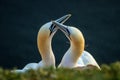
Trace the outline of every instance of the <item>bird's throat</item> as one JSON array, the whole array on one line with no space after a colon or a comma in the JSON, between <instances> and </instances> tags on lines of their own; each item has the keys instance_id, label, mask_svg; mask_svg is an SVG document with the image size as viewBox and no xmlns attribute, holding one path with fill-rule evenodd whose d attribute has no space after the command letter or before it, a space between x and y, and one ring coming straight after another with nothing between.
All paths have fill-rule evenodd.
<instances>
[{"instance_id":1,"label":"bird's throat","mask_svg":"<svg viewBox=\"0 0 120 80\"><path fill-rule=\"evenodd\" d=\"M52 50L51 43L51 39L47 39L43 41L39 40L38 41L38 49L40 53L42 60L44 63L44 65L47 65L45 66L49 65L54 66L55 64L55 58Z\"/></svg>"}]
</instances>

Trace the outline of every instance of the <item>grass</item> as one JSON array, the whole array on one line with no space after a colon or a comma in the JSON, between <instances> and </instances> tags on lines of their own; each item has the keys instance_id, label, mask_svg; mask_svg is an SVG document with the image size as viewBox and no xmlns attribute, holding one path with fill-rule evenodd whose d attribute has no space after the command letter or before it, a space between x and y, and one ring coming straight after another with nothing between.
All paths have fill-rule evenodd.
<instances>
[{"instance_id":1,"label":"grass","mask_svg":"<svg viewBox=\"0 0 120 80\"><path fill-rule=\"evenodd\" d=\"M35 71L34 70L30 70L24 73L12 73L11 70L4 69L0 68L0 80L120 80L120 62L116 62L114 63L109 64L111 65L102 64L101 67L102 70L101 71L97 69L88 69L84 70L68 69L61 68L54 70L56 69L51 68L39 69Z\"/></svg>"}]
</instances>

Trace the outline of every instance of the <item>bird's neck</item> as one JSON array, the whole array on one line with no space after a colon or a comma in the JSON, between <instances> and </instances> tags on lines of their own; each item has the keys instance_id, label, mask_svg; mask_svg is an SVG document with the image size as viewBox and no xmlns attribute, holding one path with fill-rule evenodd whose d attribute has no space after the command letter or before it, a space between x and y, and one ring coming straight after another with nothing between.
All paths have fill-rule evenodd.
<instances>
[{"instance_id":1,"label":"bird's neck","mask_svg":"<svg viewBox=\"0 0 120 80\"><path fill-rule=\"evenodd\" d=\"M60 63L59 67L62 67L73 68L77 66L77 62L79 58L84 50L84 42L80 43L78 44L80 45L74 45L72 42L70 48L68 50L65 54L63 58L62 59L61 63Z\"/></svg>"},{"instance_id":2,"label":"bird's neck","mask_svg":"<svg viewBox=\"0 0 120 80\"><path fill-rule=\"evenodd\" d=\"M38 40L38 47L40 54L42 58L42 62L43 62L45 66L55 66L55 58L52 50L51 43L51 39L45 39L47 40L43 40L41 43L41 40Z\"/></svg>"},{"instance_id":3,"label":"bird's neck","mask_svg":"<svg viewBox=\"0 0 120 80\"><path fill-rule=\"evenodd\" d=\"M71 54L71 61L72 59L74 63L78 61L79 57L80 57L84 50L84 42L80 43L76 44L78 45L71 44L70 50L71 50L70 56Z\"/></svg>"}]
</instances>

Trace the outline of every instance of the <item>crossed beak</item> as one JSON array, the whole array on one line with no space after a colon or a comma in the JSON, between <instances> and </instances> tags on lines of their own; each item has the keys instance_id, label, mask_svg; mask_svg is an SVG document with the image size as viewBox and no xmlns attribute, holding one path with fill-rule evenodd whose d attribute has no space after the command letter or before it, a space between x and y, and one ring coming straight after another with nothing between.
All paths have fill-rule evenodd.
<instances>
[{"instance_id":1,"label":"crossed beak","mask_svg":"<svg viewBox=\"0 0 120 80\"><path fill-rule=\"evenodd\" d=\"M56 20L55 21L62 24L66 22L71 16L71 14L67 14L69 15L66 15ZM57 31L57 29L55 25L53 24L52 24L49 29L50 29L50 34L54 33L53 32Z\"/></svg>"},{"instance_id":2,"label":"crossed beak","mask_svg":"<svg viewBox=\"0 0 120 80\"><path fill-rule=\"evenodd\" d=\"M57 27L70 39L70 32L68 26L67 26L55 21L52 21L53 24Z\"/></svg>"}]
</instances>

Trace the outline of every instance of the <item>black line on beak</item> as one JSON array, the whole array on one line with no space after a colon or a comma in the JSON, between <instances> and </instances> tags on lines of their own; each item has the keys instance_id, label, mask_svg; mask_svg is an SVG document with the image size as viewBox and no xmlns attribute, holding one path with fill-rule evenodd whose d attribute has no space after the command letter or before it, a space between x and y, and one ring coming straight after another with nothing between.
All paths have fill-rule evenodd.
<instances>
[{"instance_id":1,"label":"black line on beak","mask_svg":"<svg viewBox=\"0 0 120 80\"><path fill-rule=\"evenodd\" d=\"M55 31L55 27L57 27L53 24L52 24L49 29L50 31L50 35Z\"/></svg>"}]
</instances>

